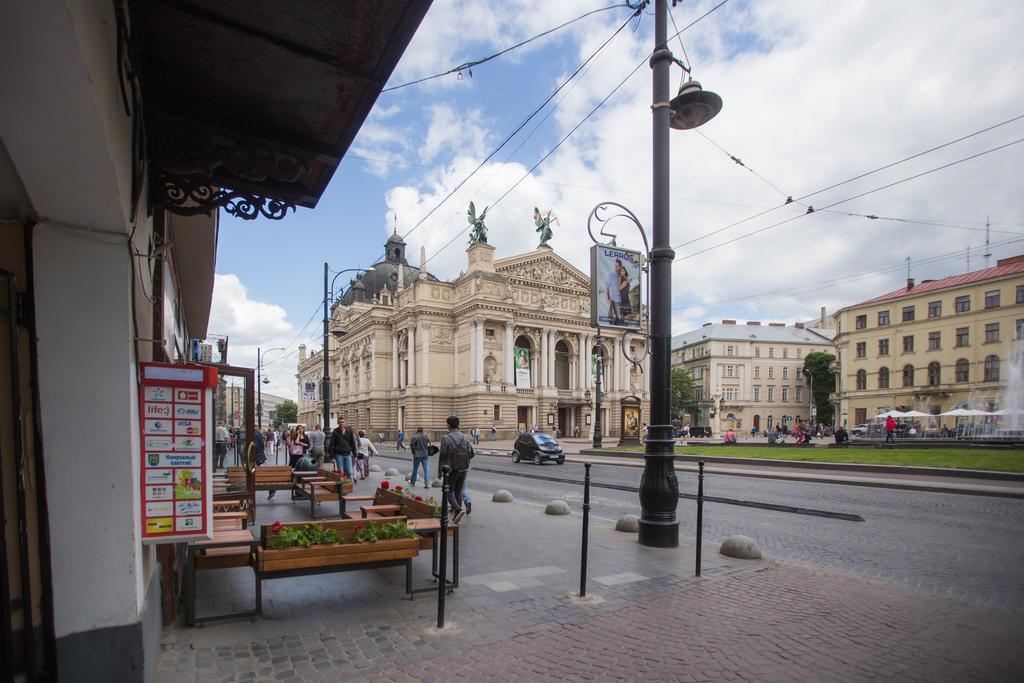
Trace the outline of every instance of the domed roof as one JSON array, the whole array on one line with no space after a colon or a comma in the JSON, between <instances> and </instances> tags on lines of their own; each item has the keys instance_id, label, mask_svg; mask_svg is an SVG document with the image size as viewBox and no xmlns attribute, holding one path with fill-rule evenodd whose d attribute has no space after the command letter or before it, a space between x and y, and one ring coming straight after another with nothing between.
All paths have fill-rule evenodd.
<instances>
[{"instance_id":1,"label":"domed roof","mask_svg":"<svg viewBox=\"0 0 1024 683\"><path fill-rule=\"evenodd\" d=\"M385 244L386 257L369 268L356 278L340 300L341 305L350 305L355 301L373 301L382 290L386 289L393 293L397 290L400 264L403 277L402 287L408 286L419 277L421 269L410 265L405 258L405 244L397 234L392 234ZM440 281L427 271L426 279L430 281Z\"/></svg>"}]
</instances>

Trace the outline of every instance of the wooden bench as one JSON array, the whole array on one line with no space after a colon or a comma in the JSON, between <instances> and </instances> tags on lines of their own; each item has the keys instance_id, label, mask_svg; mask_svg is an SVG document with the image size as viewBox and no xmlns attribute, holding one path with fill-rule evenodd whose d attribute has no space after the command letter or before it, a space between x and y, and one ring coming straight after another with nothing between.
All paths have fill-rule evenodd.
<instances>
[{"instance_id":1,"label":"wooden bench","mask_svg":"<svg viewBox=\"0 0 1024 683\"><path fill-rule=\"evenodd\" d=\"M212 539L208 541L196 541L188 545L186 560L188 595L186 621L189 626L210 621L248 616L253 619L261 613L261 587L257 579L256 583L255 607L251 610L196 618L196 571L243 567L253 567L255 577L255 554L259 543L250 530L241 530L219 531L215 530Z\"/></svg>"},{"instance_id":2,"label":"wooden bench","mask_svg":"<svg viewBox=\"0 0 1024 683\"><path fill-rule=\"evenodd\" d=\"M438 556L441 528L439 519L434 516L434 506L426 501L420 501L392 490L378 488L371 503L360 507L361 517L368 519L378 518L388 515L402 516L409 520L409 525L421 538L421 550L432 549L432 571L435 578L439 578L438 565ZM452 560L453 566L451 588L457 588L459 580L459 550L460 542L458 525L449 522L447 534L452 540ZM349 496L349 500L355 497Z\"/></svg>"},{"instance_id":3,"label":"wooden bench","mask_svg":"<svg viewBox=\"0 0 1024 683\"><path fill-rule=\"evenodd\" d=\"M273 525L263 525L254 558L258 596L262 595L261 582L265 580L318 574L404 566L406 571L406 593L412 595L412 559L419 554L420 542L418 538L386 540L369 543L353 543L289 548L278 550L272 549L272 542L276 533ZM345 539L351 539L365 522L360 519L324 520L323 525L336 531ZM408 521L402 517L377 519L380 522ZM286 523L281 526L305 526L308 522Z\"/></svg>"},{"instance_id":4,"label":"wooden bench","mask_svg":"<svg viewBox=\"0 0 1024 683\"><path fill-rule=\"evenodd\" d=\"M242 530L246 528L249 518L248 513L241 511L226 511L224 512L214 512L213 517L213 526L214 532L234 530Z\"/></svg>"},{"instance_id":5,"label":"wooden bench","mask_svg":"<svg viewBox=\"0 0 1024 683\"><path fill-rule=\"evenodd\" d=\"M317 519L317 504L326 501L337 501L339 505L338 516L345 517L345 496L353 491L353 483L341 474L331 470L322 468L315 472L294 472L293 500L308 500L310 504L310 518Z\"/></svg>"},{"instance_id":6,"label":"wooden bench","mask_svg":"<svg viewBox=\"0 0 1024 683\"><path fill-rule=\"evenodd\" d=\"M254 474L255 490L264 491L291 490L294 482L293 471L291 467L287 465L266 465L256 468Z\"/></svg>"}]
</instances>

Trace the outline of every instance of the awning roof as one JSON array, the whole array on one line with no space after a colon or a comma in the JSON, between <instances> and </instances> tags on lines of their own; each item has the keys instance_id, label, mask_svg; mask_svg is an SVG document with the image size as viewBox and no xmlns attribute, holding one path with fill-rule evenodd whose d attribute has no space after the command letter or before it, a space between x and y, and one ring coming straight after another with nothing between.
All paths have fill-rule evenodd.
<instances>
[{"instance_id":1,"label":"awning roof","mask_svg":"<svg viewBox=\"0 0 1024 683\"><path fill-rule=\"evenodd\" d=\"M152 179L156 202L182 213L196 213L196 204L226 205L228 196L205 197L198 187L221 186L262 201L265 196L305 208L315 206L429 7L430 0L309 0L283 3L273 0L155 0L131 4L132 61L140 76L149 161L155 172ZM272 206L268 211L282 215L288 207Z\"/></svg>"}]
</instances>

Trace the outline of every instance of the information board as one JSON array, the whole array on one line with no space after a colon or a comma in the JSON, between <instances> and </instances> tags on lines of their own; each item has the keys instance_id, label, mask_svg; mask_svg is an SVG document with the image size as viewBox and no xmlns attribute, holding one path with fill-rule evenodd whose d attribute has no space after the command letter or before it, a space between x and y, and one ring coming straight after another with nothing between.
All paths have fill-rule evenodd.
<instances>
[{"instance_id":1,"label":"information board","mask_svg":"<svg viewBox=\"0 0 1024 683\"><path fill-rule=\"evenodd\" d=\"M141 529L143 543L162 543L212 538L212 529L213 407L213 393L218 378L216 369L204 366L160 363L140 363L140 451L142 459L140 470Z\"/></svg>"}]
</instances>

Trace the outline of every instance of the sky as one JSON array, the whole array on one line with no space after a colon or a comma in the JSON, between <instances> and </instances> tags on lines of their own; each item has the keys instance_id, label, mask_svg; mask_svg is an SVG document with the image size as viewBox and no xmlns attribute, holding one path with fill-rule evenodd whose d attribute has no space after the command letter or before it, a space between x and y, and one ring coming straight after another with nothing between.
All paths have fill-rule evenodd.
<instances>
[{"instance_id":1,"label":"sky","mask_svg":"<svg viewBox=\"0 0 1024 683\"><path fill-rule=\"evenodd\" d=\"M838 3L809 0L699 1L686 0L673 8L669 47L704 87L723 97L722 113L697 130L671 132L670 229L676 256L672 275L673 335L722 318L794 323L903 287L908 272L919 281L983 268L988 220L991 260L1024 253L1024 87L1023 3L977 0L969 3L871 0ZM594 10L609 7L467 71L383 92L315 209L299 209L282 221L242 221L222 214L210 333L230 335L231 363L256 367L256 349L285 348L266 354L264 391L294 398L297 346L322 347L323 262L335 271L368 267L382 257L383 243L395 228L408 244L407 257L416 266L425 247L427 269L442 280L455 279L466 266L468 202L487 210L488 239L502 259L537 247L533 209L554 210L554 251L585 272L589 271L587 218L600 202L615 201L631 209L651 235L651 71L646 62L653 47L653 7L630 21L631 10L593 0L541 1L435 0L386 87L396 87L490 55ZM620 247L642 248L636 229L613 223ZM673 95L685 74L673 66ZM347 287L351 274L341 274L337 287ZM546 106L522 125L562 85Z\"/></svg>"}]
</instances>

